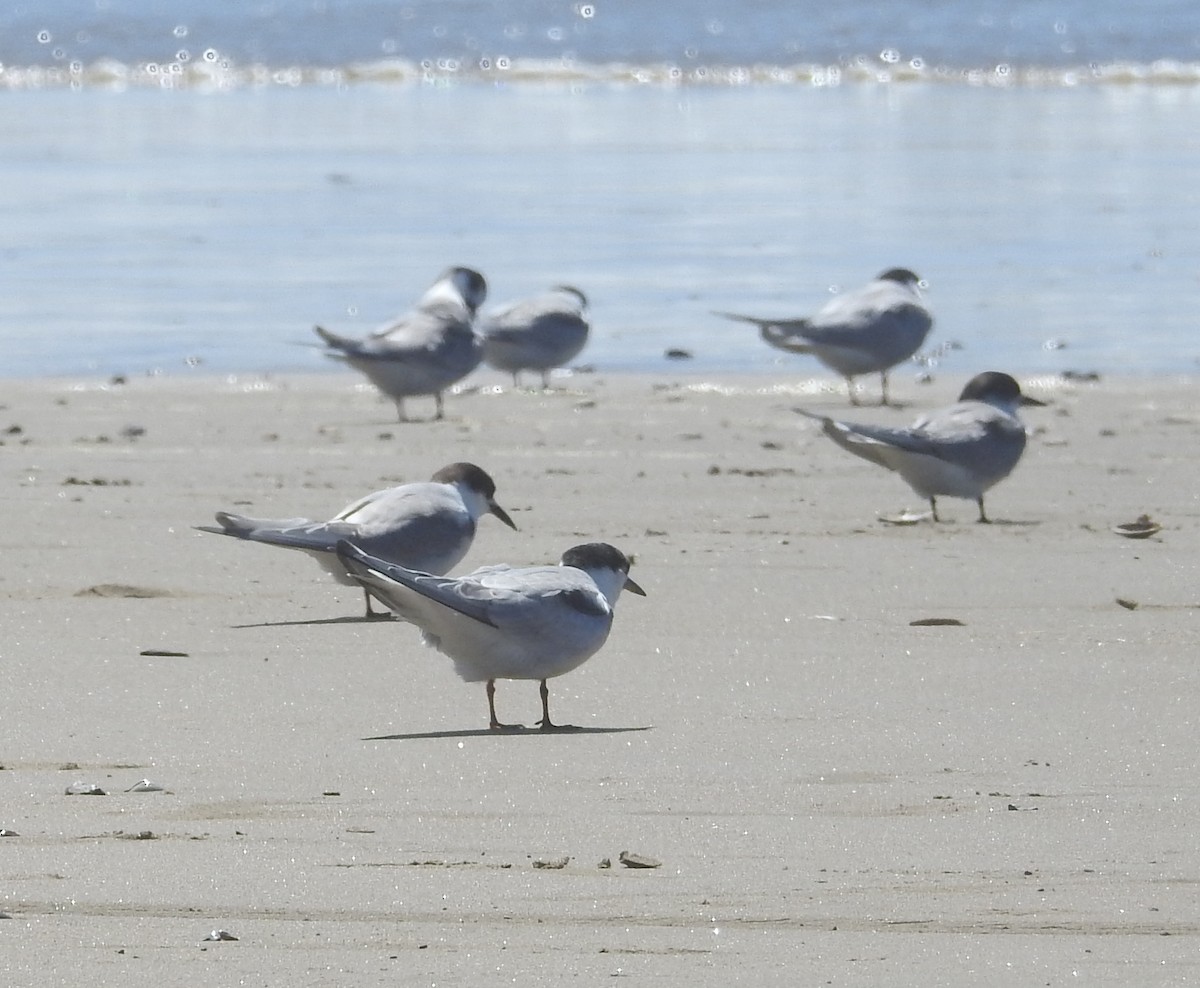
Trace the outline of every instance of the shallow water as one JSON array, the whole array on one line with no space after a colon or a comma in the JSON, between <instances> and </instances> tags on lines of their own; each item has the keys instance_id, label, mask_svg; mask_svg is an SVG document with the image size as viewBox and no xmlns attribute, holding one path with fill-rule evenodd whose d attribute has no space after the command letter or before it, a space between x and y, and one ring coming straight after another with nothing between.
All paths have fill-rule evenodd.
<instances>
[{"instance_id":1,"label":"shallow water","mask_svg":"<svg viewBox=\"0 0 1200 988\"><path fill-rule=\"evenodd\" d=\"M1014 5L985 0L671 0L430 0L273 0L249 4L241 0L178 0L150 5L141 0L58 0L53 4L16 4L0 8L0 62L8 66L87 66L102 58L120 64L222 61L240 64L339 68L395 59L455 72L534 62L599 66L668 64L687 72L706 66L854 65L861 59L881 61L877 67L958 71L1008 65L1018 69L1083 68L1170 60L1188 65L1200 61L1200 14L1190 0L1024 0Z\"/></svg>"},{"instance_id":2,"label":"shallow water","mask_svg":"<svg viewBox=\"0 0 1200 988\"><path fill-rule=\"evenodd\" d=\"M710 315L715 308L795 316L815 309L835 285L856 285L887 266L906 265L926 277L937 322L929 343L961 341L947 363L956 370L1154 372L1195 366L1193 303L1200 269L1194 165L1200 131L1200 89L1191 86L977 87L916 84L752 87L401 85L246 87L227 92L61 89L12 92L0 99L0 204L6 227L0 318L4 376L182 370L189 357L211 371L322 368L320 355L291 344L308 341L314 321L358 333L405 309L445 265L470 264L487 274L494 303L562 281L578 285L593 298L594 340L582 359L609 369L659 367L668 346L692 350L695 370L817 369L812 361L771 352L751 331Z\"/></svg>"}]
</instances>

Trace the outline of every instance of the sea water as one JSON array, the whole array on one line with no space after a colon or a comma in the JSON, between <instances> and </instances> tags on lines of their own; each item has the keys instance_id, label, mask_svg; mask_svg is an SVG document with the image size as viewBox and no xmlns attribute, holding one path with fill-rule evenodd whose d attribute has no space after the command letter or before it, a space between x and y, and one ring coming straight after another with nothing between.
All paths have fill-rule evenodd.
<instances>
[{"instance_id":1,"label":"sea water","mask_svg":"<svg viewBox=\"0 0 1200 988\"><path fill-rule=\"evenodd\" d=\"M561 282L579 286L592 299L593 339L581 360L607 370L662 368L669 348L692 354L672 371L813 371L811 359L783 356L713 310L796 317L890 266L918 271L937 321L928 344L952 370L1167 372L1195 369L1194 310L1200 279L1196 167L1200 130L1200 15L1188 4L914 2L700 4L428 2L144 3L98 0L9 6L0 12L0 376L323 369L311 325L360 334L404 310L448 264L467 264L485 273L496 304Z\"/></svg>"}]
</instances>

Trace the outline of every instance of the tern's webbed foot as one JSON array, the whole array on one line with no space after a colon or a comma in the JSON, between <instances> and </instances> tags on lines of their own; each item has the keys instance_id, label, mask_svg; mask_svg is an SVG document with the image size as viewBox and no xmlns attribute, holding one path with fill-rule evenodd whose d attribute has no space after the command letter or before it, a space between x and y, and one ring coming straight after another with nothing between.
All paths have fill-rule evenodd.
<instances>
[{"instance_id":1,"label":"tern's webbed foot","mask_svg":"<svg viewBox=\"0 0 1200 988\"><path fill-rule=\"evenodd\" d=\"M582 730L579 726L566 724L556 724L546 719L544 719L538 722L538 728L544 732L569 732Z\"/></svg>"}]
</instances>

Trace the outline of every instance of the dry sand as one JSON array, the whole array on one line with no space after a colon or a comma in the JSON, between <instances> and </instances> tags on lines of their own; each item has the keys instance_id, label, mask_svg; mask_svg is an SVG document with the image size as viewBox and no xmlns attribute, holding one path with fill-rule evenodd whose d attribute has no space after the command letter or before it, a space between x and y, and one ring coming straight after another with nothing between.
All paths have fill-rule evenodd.
<instances>
[{"instance_id":1,"label":"dry sand","mask_svg":"<svg viewBox=\"0 0 1200 988\"><path fill-rule=\"evenodd\" d=\"M1025 414L1034 436L1023 463L987 500L995 525L976 525L971 502L945 500L943 525L887 526L877 516L921 504L899 479L845 454L789 409L798 403L865 421L900 422L953 398L961 379L895 388L908 409L846 409L844 398L783 380L700 381L664 375L575 378L562 394L473 392L448 399L448 422L402 426L355 377L325 376L245 381L148 379L117 385L8 381L0 413L4 511L0 707L0 826L20 835L0 838L0 960L8 986L607 984L614 977L681 985L1184 984L1200 977L1195 560L1200 543L1195 382L1182 378L1026 387L1054 404ZM638 556L633 574L651 596L622 598L608 647L581 669L551 684L555 717L586 728L575 734L490 735L483 687L465 684L407 625L359 621L361 595L329 581L303 556L192 531L223 507L254 514L327 516L362 492L415 479L460 458L488 468L520 532L485 518L466 564L551 562L567 545L600 538ZM500 716L533 723L539 714L536 683L500 683ZM1165 527L1148 541L1123 540L1109 529L1147 512ZM660 859L660 869L628 870L616 861L623 849ZM65 796L76 780L103 786L105 797ZM124 793L145 777L167 792ZM239 941L201 943L217 927Z\"/></svg>"}]
</instances>

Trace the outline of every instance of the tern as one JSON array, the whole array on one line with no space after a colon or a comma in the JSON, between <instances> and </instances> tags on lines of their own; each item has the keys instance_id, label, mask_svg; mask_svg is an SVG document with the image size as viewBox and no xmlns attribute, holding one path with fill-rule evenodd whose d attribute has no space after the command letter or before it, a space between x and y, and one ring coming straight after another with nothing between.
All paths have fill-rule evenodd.
<instances>
[{"instance_id":1,"label":"tern","mask_svg":"<svg viewBox=\"0 0 1200 988\"><path fill-rule=\"evenodd\" d=\"M493 368L512 373L514 387L518 387L521 370L539 371L544 391L549 389L549 372L568 363L578 355L587 343L590 327L586 317L588 301L583 292L571 286L556 286L546 293L511 303L488 313L480 319L479 330L482 340L484 362Z\"/></svg>"},{"instance_id":2,"label":"tern","mask_svg":"<svg viewBox=\"0 0 1200 988\"><path fill-rule=\"evenodd\" d=\"M974 499L979 507L979 522L989 522L984 506L984 493L1012 472L1026 447L1026 429L1016 414L1019 406L1044 406L1043 402L1022 394L1018 382L1006 373L991 371L974 376L965 386L955 404L919 417L910 428L894 428L846 423L799 408L793 410L822 422L824 433L849 452L898 473L916 493L929 500L933 521L939 521L936 498L942 496Z\"/></svg>"},{"instance_id":3,"label":"tern","mask_svg":"<svg viewBox=\"0 0 1200 988\"><path fill-rule=\"evenodd\" d=\"M495 499L495 482L481 467L461 461L439 469L428 482L411 483L378 491L353 502L328 521L313 521L303 518L274 520L251 518L227 512L215 514L220 527L200 526L199 530L307 552L341 584L361 587L360 581L350 578L335 551L339 540L351 539L380 559L433 574L443 575L460 562L472 544L478 518L490 513L514 530L516 526ZM364 589L367 619L388 615L372 610L370 592Z\"/></svg>"},{"instance_id":4,"label":"tern","mask_svg":"<svg viewBox=\"0 0 1200 988\"><path fill-rule=\"evenodd\" d=\"M473 326L475 315L486 296L487 287L483 276L470 268L454 267L446 270L421 298L413 310L361 339L342 336L318 326L313 328L326 345L325 355L344 362L365 375L378 390L395 402L401 423L408 421L403 400L409 396L433 395L436 403L435 420L444 418L443 391L472 372L479 365L483 351Z\"/></svg>"},{"instance_id":5,"label":"tern","mask_svg":"<svg viewBox=\"0 0 1200 988\"><path fill-rule=\"evenodd\" d=\"M770 319L725 312L715 313L724 317L758 325L762 337L768 344L791 353L810 354L846 380L851 404L859 405L853 378L878 371L881 377L881 405L888 404L888 371L913 356L923 344L933 324L932 315L921 299L919 291L920 277L908 269L894 268L885 271L863 288L838 294L810 318Z\"/></svg>"},{"instance_id":6,"label":"tern","mask_svg":"<svg viewBox=\"0 0 1200 988\"><path fill-rule=\"evenodd\" d=\"M514 729L520 726L502 724L497 718L494 699L496 679L539 679L542 708L541 730L563 729L549 718L547 680L577 668L603 646L611 629L616 600L623 589L645 596L645 592L628 576L631 560L606 542L578 545L564 552L559 565L518 568L505 565L486 566L459 578L440 577L418 572L375 558L347 540L338 543L338 555L349 572L401 618L421 628L425 643L452 658L457 674L467 682L486 682L491 730Z\"/></svg>"}]
</instances>

